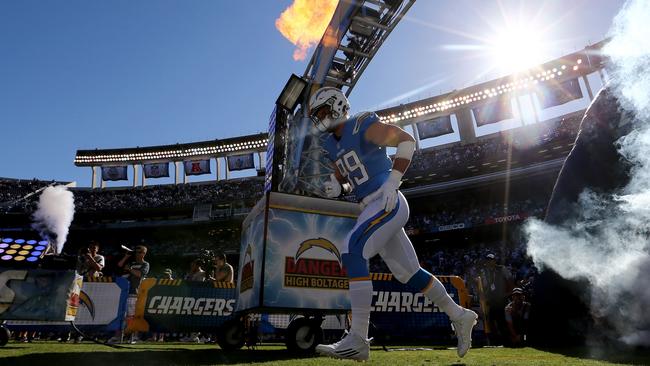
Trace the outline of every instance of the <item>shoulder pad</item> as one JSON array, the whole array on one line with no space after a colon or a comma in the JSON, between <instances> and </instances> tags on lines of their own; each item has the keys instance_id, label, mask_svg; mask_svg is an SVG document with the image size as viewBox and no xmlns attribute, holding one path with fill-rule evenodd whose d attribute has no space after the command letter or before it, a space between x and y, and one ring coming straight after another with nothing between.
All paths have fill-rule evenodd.
<instances>
[{"instance_id":1,"label":"shoulder pad","mask_svg":"<svg viewBox=\"0 0 650 366\"><path fill-rule=\"evenodd\" d=\"M379 121L379 118L376 113L372 112L361 112L353 117L354 123L353 134L356 134L360 130L363 125L368 126L368 125Z\"/></svg>"},{"instance_id":2,"label":"shoulder pad","mask_svg":"<svg viewBox=\"0 0 650 366\"><path fill-rule=\"evenodd\" d=\"M361 122L374 122L379 121L379 119L378 115L374 112L362 112L354 116L356 119Z\"/></svg>"}]
</instances>

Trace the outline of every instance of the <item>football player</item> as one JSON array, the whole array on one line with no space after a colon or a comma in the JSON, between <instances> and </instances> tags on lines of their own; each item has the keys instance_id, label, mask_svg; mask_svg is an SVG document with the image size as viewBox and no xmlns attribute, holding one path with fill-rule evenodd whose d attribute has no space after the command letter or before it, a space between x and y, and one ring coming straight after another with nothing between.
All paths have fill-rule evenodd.
<instances>
[{"instance_id":1,"label":"football player","mask_svg":"<svg viewBox=\"0 0 650 366\"><path fill-rule=\"evenodd\" d=\"M347 183L360 202L362 209L354 227L347 236L342 253L342 261L348 272L352 320L350 330L341 341L328 345L318 345L316 349L318 353L332 357L367 360L369 356L368 326L372 296L372 283L369 276L368 259L379 253L397 280L421 291L443 311L448 315L454 326L458 341L457 353L462 358L471 347L471 333L477 317L475 313L456 304L447 293L441 282L430 273L420 267L415 251L403 228L408 219L409 211L407 201L398 189L403 175L410 164L415 148L415 142L412 136L398 126L381 123L376 114L371 112L361 113L350 118L349 113L350 106L346 97L338 88L325 87L316 91L310 99L309 105L311 118L319 132L328 133L324 146L335 167L334 180L327 182L324 187L329 197L337 197L341 192L341 183ZM397 147L393 162L387 155L386 147Z\"/></svg>"}]
</instances>

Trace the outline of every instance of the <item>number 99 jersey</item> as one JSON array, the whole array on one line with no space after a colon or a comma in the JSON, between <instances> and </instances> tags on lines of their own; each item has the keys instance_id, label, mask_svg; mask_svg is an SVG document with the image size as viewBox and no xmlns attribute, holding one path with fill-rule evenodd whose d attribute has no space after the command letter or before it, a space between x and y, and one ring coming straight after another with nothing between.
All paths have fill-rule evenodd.
<instances>
[{"instance_id":1,"label":"number 99 jersey","mask_svg":"<svg viewBox=\"0 0 650 366\"><path fill-rule=\"evenodd\" d=\"M379 118L374 112L367 112L356 115L345 121L341 138L339 139L332 132L325 140L324 145L329 159L333 161L341 175L345 177L350 184L356 197L360 200L376 190L386 181L392 168L392 162L386 152L386 147L377 145L366 140L364 136L367 129L374 123L380 123Z\"/></svg>"}]
</instances>

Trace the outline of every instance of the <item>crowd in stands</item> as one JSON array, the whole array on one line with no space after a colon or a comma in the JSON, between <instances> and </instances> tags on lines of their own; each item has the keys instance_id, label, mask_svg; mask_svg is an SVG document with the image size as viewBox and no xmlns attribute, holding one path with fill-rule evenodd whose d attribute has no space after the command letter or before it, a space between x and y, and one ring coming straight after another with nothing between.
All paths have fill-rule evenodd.
<instances>
[{"instance_id":1,"label":"crowd in stands","mask_svg":"<svg viewBox=\"0 0 650 366\"><path fill-rule=\"evenodd\" d=\"M451 200L443 200L437 201L433 206L436 212L430 213L412 213L405 227L407 231L423 233L426 232L435 232L437 227L461 223L465 224L465 227L496 223L501 219L516 221L522 220L528 217L541 217L546 207L547 199L539 196L519 200L512 200L507 206L501 203L485 204L481 202L464 199L459 201Z\"/></svg>"},{"instance_id":2,"label":"crowd in stands","mask_svg":"<svg viewBox=\"0 0 650 366\"><path fill-rule=\"evenodd\" d=\"M214 203L225 202L230 203L241 200L257 200L261 197L263 189L263 179L255 177L245 179L229 180L203 184L187 184L151 186L133 189L132 188L101 190L78 189L73 191L75 195L75 203L80 211L85 212L122 210L129 209L139 209L186 206L203 203Z\"/></svg>"},{"instance_id":3,"label":"crowd in stands","mask_svg":"<svg viewBox=\"0 0 650 366\"><path fill-rule=\"evenodd\" d=\"M541 124L523 126L512 130L503 131L470 145L462 145L458 144L445 148L430 148L417 151L412 160L407 176L417 176L424 172L451 171L458 169L464 169L468 166L479 165L483 162L494 161L507 158L509 154L525 153L532 148L556 141L567 140L573 140L578 130L582 115L578 113L561 119L556 122L548 122Z\"/></svg>"},{"instance_id":4,"label":"crowd in stands","mask_svg":"<svg viewBox=\"0 0 650 366\"><path fill-rule=\"evenodd\" d=\"M200 203L214 203L244 200L257 201L262 195L264 182L262 177L249 177L238 179L196 184L160 185L132 188L89 189L85 188L74 189L76 212L108 212L113 211L186 206L190 206ZM412 177L431 172L450 172L461 169L467 172L466 167L488 161L495 161L506 158L509 153L528 150L532 147L556 141L574 138L581 119L581 114L577 113L565 117L557 121L524 126L495 134L470 145L457 144L446 148L430 148L416 152L406 177ZM31 212L35 209L34 200L15 201L53 182L49 181L8 179L0 178L0 202L4 211L15 212Z\"/></svg>"},{"instance_id":5,"label":"crowd in stands","mask_svg":"<svg viewBox=\"0 0 650 366\"><path fill-rule=\"evenodd\" d=\"M187 206L202 203L231 203L244 200L255 202L261 198L263 191L263 179L258 177L230 180L199 184L163 185L132 188L128 187L99 190L84 188L71 188L74 195L76 212L106 212L124 210L133 210ZM31 180L23 180L0 178L0 207L9 212L32 212L35 208L35 199L20 200L25 196L55 182L51 181Z\"/></svg>"},{"instance_id":6,"label":"crowd in stands","mask_svg":"<svg viewBox=\"0 0 650 366\"><path fill-rule=\"evenodd\" d=\"M48 181L33 179L22 179L0 178L0 213L5 211L12 212L19 212L27 209L32 206L33 199L30 200L28 196L33 193L50 185L57 184L66 184L67 182Z\"/></svg>"}]
</instances>

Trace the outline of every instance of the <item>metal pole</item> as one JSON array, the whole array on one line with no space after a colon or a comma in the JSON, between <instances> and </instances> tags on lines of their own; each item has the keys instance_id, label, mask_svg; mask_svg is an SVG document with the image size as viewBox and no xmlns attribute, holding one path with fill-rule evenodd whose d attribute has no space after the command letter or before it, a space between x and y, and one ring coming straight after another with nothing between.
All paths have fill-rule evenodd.
<instances>
[{"instance_id":1,"label":"metal pole","mask_svg":"<svg viewBox=\"0 0 650 366\"><path fill-rule=\"evenodd\" d=\"M419 150L420 150L420 141L419 132L417 129L417 125L416 123L412 123L411 126L413 130L413 134L415 139L416 147L416 151Z\"/></svg>"},{"instance_id":2,"label":"metal pole","mask_svg":"<svg viewBox=\"0 0 650 366\"><path fill-rule=\"evenodd\" d=\"M228 180L229 178L229 168L227 162L227 157L224 157L225 167L225 179Z\"/></svg>"},{"instance_id":3,"label":"metal pole","mask_svg":"<svg viewBox=\"0 0 650 366\"><path fill-rule=\"evenodd\" d=\"M135 163L133 166L132 164L133 172L133 186L134 188L137 187L138 175L137 165Z\"/></svg>"},{"instance_id":4,"label":"metal pole","mask_svg":"<svg viewBox=\"0 0 650 366\"><path fill-rule=\"evenodd\" d=\"M528 94L531 104L531 109L532 107L535 123L538 123L539 121L539 117L537 113L537 109L532 95L533 94L532 92Z\"/></svg>"},{"instance_id":5,"label":"metal pole","mask_svg":"<svg viewBox=\"0 0 650 366\"><path fill-rule=\"evenodd\" d=\"M517 107L518 113L519 111L520 121L522 126L525 125L524 116L521 106L519 102L519 96L517 95L515 95L515 102Z\"/></svg>"},{"instance_id":6,"label":"metal pole","mask_svg":"<svg viewBox=\"0 0 650 366\"><path fill-rule=\"evenodd\" d=\"M585 83L586 88L589 96L590 101L594 99L593 93L588 79L585 74L584 76L583 74L583 80Z\"/></svg>"}]
</instances>

